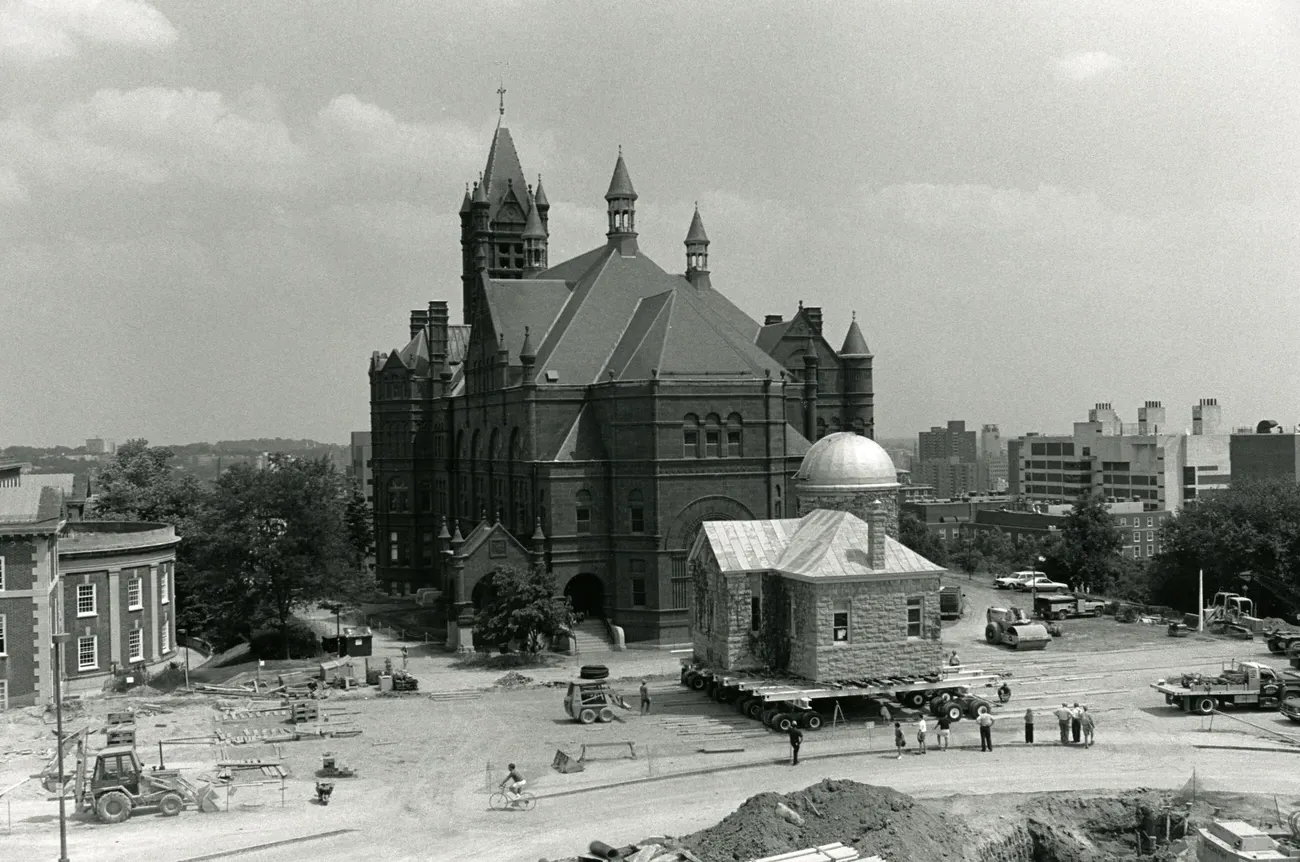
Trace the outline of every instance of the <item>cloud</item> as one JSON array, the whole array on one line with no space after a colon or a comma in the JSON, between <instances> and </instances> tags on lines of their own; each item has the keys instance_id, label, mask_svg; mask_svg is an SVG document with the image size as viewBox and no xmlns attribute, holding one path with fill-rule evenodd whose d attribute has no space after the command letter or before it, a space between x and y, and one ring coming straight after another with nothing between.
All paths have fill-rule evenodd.
<instances>
[{"instance_id":1,"label":"cloud","mask_svg":"<svg viewBox=\"0 0 1300 862\"><path fill-rule=\"evenodd\" d=\"M319 132L331 142L346 149L345 155L350 159L357 156L378 165L417 171L427 169L433 156L461 165L475 164L482 156L484 144L481 132L461 122L447 122L435 124L411 123L398 120L393 114L379 106L364 102L351 93L336 97L316 114L315 124Z\"/></svg>"},{"instance_id":2,"label":"cloud","mask_svg":"<svg viewBox=\"0 0 1300 862\"><path fill-rule=\"evenodd\" d=\"M28 198L28 192L19 180L15 171L11 168L0 166L0 204L25 202Z\"/></svg>"},{"instance_id":3,"label":"cloud","mask_svg":"<svg viewBox=\"0 0 1300 862\"><path fill-rule=\"evenodd\" d=\"M1073 191L1043 184L1031 191L978 184L940 184L908 183L886 186L865 196L865 210L869 219L884 226L931 234L940 233L973 236L994 234L1037 242L1072 242L1076 240L1116 240L1134 236L1143 227L1138 220L1108 208L1095 193L1087 190Z\"/></svg>"},{"instance_id":4,"label":"cloud","mask_svg":"<svg viewBox=\"0 0 1300 862\"><path fill-rule=\"evenodd\" d=\"M78 56L84 43L96 43L134 49L154 49L169 46L177 40L178 33L168 19L154 7L142 0L11 0L0 7L0 60L26 65Z\"/></svg>"},{"instance_id":5,"label":"cloud","mask_svg":"<svg viewBox=\"0 0 1300 862\"><path fill-rule=\"evenodd\" d=\"M1055 64L1056 77L1060 80L1078 82L1098 77L1106 74L1120 65L1120 61L1109 53L1093 51L1094 52L1079 52L1059 58Z\"/></svg>"}]
</instances>

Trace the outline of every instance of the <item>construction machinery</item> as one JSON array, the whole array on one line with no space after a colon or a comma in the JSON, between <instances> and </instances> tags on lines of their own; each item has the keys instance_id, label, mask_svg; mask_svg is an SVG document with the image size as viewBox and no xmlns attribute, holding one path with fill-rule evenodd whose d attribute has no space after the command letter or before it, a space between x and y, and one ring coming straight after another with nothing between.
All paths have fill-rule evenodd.
<instances>
[{"instance_id":1,"label":"construction machinery","mask_svg":"<svg viewBox=\"0 0 1300 862\"><path fill-rule=\"evenodd\" d=\"M1300 652L1300 630L1292 629L1283 629L1278 626L1264 631L1267 646L1270 652L1277 654L1292 655L1294 646L1299 648L1294 652Z\"/></svg>"},{"instance_id":2,"label":"construction machinery","mask_svg":"<svg viewBox=\"0 0 1300 862\"><path fill-rule=\"evenodd\" d=\"M201 812L218 811L213 788L206 782L195 784L182 777L178 771L155 768L146 770L131 746L114 746L89 754L80 745L73 774L75 810L93 814L103 823L119 823L125 821L138 809L155 808L164 816L176 816L188 805L193 805Z\"/></svg>"},{"instance_id":3,"label":"construction machinery","mask_svg":"<svg viewBox=\"0 0 1300 862\"><path fill-rule=\"evenodd\" d=\"M613 707L631 709L622 697L612 690L606 680L577 679L569 682L564 704L565 711L570 717L582 724L603 723L612 722L615 717Z\"/></svg>"},{"instance_id":4,"label":"construction machinery","mask_svg":"<svg viewBox=\"0 0 1300 862\"><path fill-rule=\"evenodd\" d=\"M1255 662L1238 662L1214 675L1186 673L1175 679L1157 681L1150 686L1165 695L1166 704L1178 707L1184 711L1207 715L1225 705L1277 709L1289 698L1300 695L1300 674L1292 671L1279 672L1268 666Z\"/></svg>"},{"instance_id":5,"label":"construction machinery","mask_svg":"<svg viewBox=\"0 0 1300 862\"><path fill-rule=\"evenodd\" d=\"M940 619L960 619L963 613L963 594L960 586L945 586L940 588Z\"/></svg>"},{"instance_id":6,"label":"construction machinery","mask_svg":"<svg viewBox=\"0 0 1300 862\"><path fill-rule=\"evenodd\" d=\"M1091 616L1099 616L1106 603L1102 601L1092 600L1080 594L1074 593L1040 595L1034 598L1034 615L1041 619L1064 620L1070 617Z\"/></svg>"},{"instance_id":7,"label":"construction machinery","mask_svg":"<svg viewBox=\"0 0 1300 862\"><path fill-rule=\"evenodd\" d=\"M682 685L703 692L720 703L731 703L744 715L760 721L774 730L787 731L792 725L815 731L835 718L837 708L855 704L893 702L917 709L929 709L934 715L947 714L954 721L965 715L975 717L991 708L990 700L971 694L973 686L991 687L1001 678L997 675L957 668L946 668L927 676L843 680L825 683L796 679L780 680L770 676L718 670L684 664L681 673Z\"/></svg>"},{"instance_id":8,"label":"construction machinery","mask_svg":"<svg viewBox=\"0 0 1300 862\"><path fill-rule=\"evenodd\" d=\"M1011 607L1009 608L987 608L986 615L985 639L989 644L1004 644L1019 650L1044 650L1052 638L1046 627L1030 620L1021 608Z\"/></svg>"}]
</instances>

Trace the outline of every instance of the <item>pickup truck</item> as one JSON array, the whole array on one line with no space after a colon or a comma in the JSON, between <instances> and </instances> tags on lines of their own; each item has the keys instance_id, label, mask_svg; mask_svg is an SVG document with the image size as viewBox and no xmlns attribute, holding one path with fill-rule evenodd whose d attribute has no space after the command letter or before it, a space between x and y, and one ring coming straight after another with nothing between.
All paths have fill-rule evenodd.
<instances>
[{"instance_id":1,"label":"pickup truck","mask_svg":"<svg viewBox=\"0 0 1300 862\"><path fill-rule=\"evenodd\" d=\"M1280 674L1269 666L1254 662L1239 662L1233 668L1224 670L1217 676L1189 673L1176 680L1161 680L1150 686L1165 695L1166 703L1180 708L1184 711L1206 715L1225 705L1277 709L1289 698L1300 696L1300 673L1285 671Z\"/></svg>"},{"instance_id":2,"label":"pickup truck","mask_svg":"<svg viewBox=\"0 0 1300 862\"><path fill-rule=\"evenodd\" d=\"M1106 602L1088 599L1084 596L1069 593L1040 595L1035 598L1034 615L1041 619L1063 620L1075 616L1099 616Z\"/></svg>"}]
</instances>

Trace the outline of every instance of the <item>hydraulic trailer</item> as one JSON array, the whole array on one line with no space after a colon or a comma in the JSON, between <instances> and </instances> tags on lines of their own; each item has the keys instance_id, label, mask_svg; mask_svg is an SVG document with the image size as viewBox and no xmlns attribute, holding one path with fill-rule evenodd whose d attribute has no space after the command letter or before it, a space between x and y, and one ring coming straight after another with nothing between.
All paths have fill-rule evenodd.
<instances>
[{"instance_id":1,"label":"hydraulic trailer","mask_svg":"<svg viewBox=\"0 0 1300 862\"><path fill-rule=\"evenodd\" d=\"M992 687L1002 678L997 674L960 670L945 671L930 677L899 677L852 680L828 684L819 684L802 680L775 681L771 678L683 665L681 684L705 693L720 703L733 703L741 713L779 730L788 730L792 724L814 730L820 728L826 719L824 714L842 701L863 700L879 702L894 701L913 708L925 708L934 715L947 715L953 722L965 716L973 718L991 709L992 700L970 694L973 687Z\"/></svg>"}]
</instances>

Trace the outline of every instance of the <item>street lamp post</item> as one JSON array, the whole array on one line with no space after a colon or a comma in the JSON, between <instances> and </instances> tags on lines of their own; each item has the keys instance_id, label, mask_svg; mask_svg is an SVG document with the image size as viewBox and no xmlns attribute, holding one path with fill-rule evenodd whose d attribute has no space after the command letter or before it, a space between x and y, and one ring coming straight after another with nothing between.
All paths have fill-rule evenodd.
<instances>
[{"instance_id":1,"label":"street lamp post","mask_svg":"<svg viewBox=\"0 0 1300 862\"><path fill-rule=\"evenodd\" d=\"M52 635L54 653L53 668L55 709L56 713L57 758L59 799L60 862L68 862L66 835L66 819L63 723L62 719L61 670L64 646L71 637L66 633Z\"/></svg>"}]
</instances>

